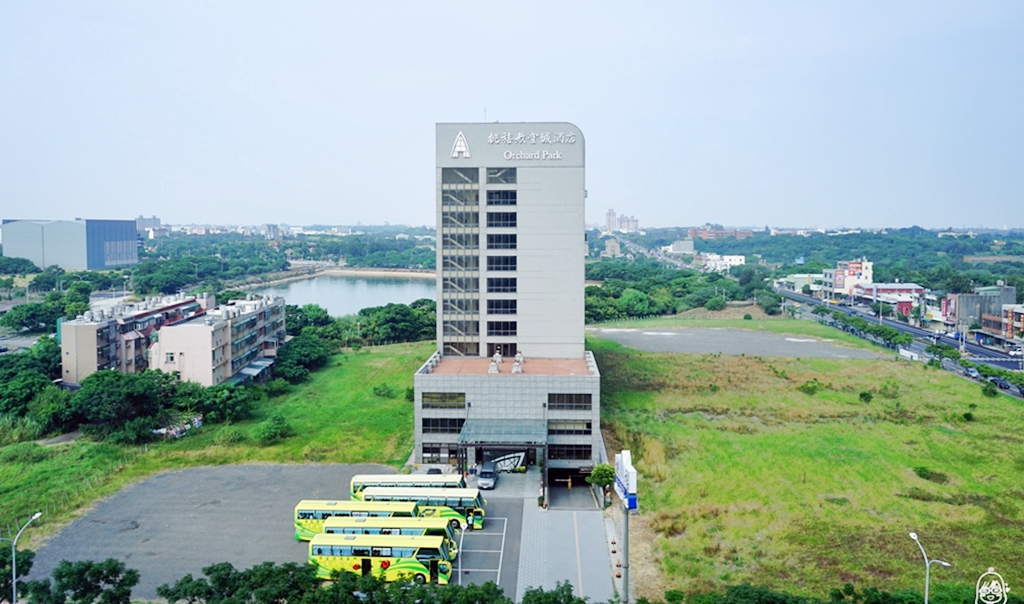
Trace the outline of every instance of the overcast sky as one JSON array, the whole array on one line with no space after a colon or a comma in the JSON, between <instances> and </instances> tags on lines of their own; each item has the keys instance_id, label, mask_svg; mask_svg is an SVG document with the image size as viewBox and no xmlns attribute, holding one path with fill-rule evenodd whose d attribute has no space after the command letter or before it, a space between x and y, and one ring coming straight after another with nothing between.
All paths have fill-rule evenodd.
<instances>
[{"instance_id":1,"label":"overcast sky","mask_svg":"<svg viewBox=\"0 0 1024 604\"><path fill-rule=\"evenodd\" d=\"M571 121L584 131L587 147L588 222L601 223L608 208L638 217L641 227L713 224L761 226L1024 226L1024 2L481 2L32 2L0 2L0 218L129 218L156 213L165 223L434 224L434 123L457 121Z\"/></svg>"}]
</instances>

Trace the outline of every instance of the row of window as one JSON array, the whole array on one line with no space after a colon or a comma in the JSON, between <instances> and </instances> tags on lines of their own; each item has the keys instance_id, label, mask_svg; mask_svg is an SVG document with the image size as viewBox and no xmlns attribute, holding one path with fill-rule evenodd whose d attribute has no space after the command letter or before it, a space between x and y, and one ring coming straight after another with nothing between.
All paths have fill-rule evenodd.
<instances>
[{"instance_id":1,"label":"row of window","mask_svg":"<svg viewBox=\"0 0 1024 604\"><path fill-rule=\"evenodd\" d=\"M517 336L517 321L487 321L487 336Z\"/></svg>"},{"instance_id":2,"label":"row of window","mask_svg":"<svg viewBox=\"0 0 1024 604\"><path fill-rule=\"evenodd\" d=\"M548 445L548 459L555 460L591 460L592 445Z\"/></svg>"},{"instance_id":3,"label":"row of window","mask_svg":"<svg viewBox=\"0 0 1024 604\"><path fill-rule=\"evenodd\" d=\"M465 422L465 418L422 418L422 430L424 434L456 434L460 432Z\"/></svg>"},{"instance_id":4,"label":"row of window","mask_svg":"<svg viewBox=\"0 0 1024 604\"><path fill-rule=\"evenodd\" d=\"M479 278L473 277L444 277L442 281L442 292L479 292ZM517 289L517 278L487 278L487 293L516 293Z\"/></svg>"},{"instance_id":5,"label":"row of window","mask_svg":"<svg viewBox=\"0 0 1024 604\"><path fill-rule=\"evenodd\" d=\"M475 167L457 168L442 168L442 184L472 184L479 183L480 173L480 169ZM486 168L486 180L487 184L517 184L517 169L513 167L511 168Z\"/></svg>"},{"instance_id":6,"label":"row of window","mask_svg":"<svg viewBox=\"0 0 1024 604\"><path fill-rule=\"evenodd\" d=\"M445 299L443 303L444 312L452 314L474 314L479 312L479 299ZM487 314L517 314L517 300L487 300Z\"/></svg>"},{"instance_id":7,"label":"row of window","mask_svg":"<svg viewBox=\"0 0 1024 604\"><path fill-rule=\"evenodd\" d=\"M474 357L479 355L479 342L455 342L445 341L443 345L443 354L455 356L469 356Z\"/></svg>"},{"instance_id":8,"label":"row of window","mask_svg":"<svg viewBox=\"0 0 1024 604\"><path fill-rule=\"evenodd\" d=\"M466 211L446 211L442 213L441 227L475 228L480 226L480 216L478 212ZM517 214L514 212L487 212L487 226L494 228L517 227Z\"/></svg>"},{"instance_id":9,"label":"row of window","mask_svg":"<svg viewBox=\"0 0 1024 604\"><path fill-rule=\"evenodd\" d=\"M487 256L487 270L492 271L513 271L517 270L517 256Z\"/></svg>"},{"instance_id":10,"label":"row of window","mask_svg":"<svg viewBox=\"0 0 1024 604\"><path fill-rule=\"evenodd\" d=\"M479 190L476 185L448 185L442 187L442 205L451 206L477 206L479 202ZM503 190L495 191L487 191L486 198L488 206L517 206L517 192L513 190Z\"/></svg>"},{"instance_id":11,"label":"row of window","mask_svg":"<svg viewBox=\"0 0 1024 604\"><path fill-rule=\"evenodd\" d=\"M443 334L454 336L475 336L480 334L479 321L465 320L445 320L443 323ZM513 321L487 321L487 336L513 336L517 335L517 322Z\"/></svg>"},{"instance_id":12,"label":"row of window","mask_svg":"<svg viewBox=\"0 0 1024 604\"><path fill-rule=\"evenodd\" d=\"M548 410L592 410L592 395L580 393L548 393ZM466 398L465 393L453 393L437 392L433 393L423 392L422 397L422 408L427 409L461 409L466 407ZM549 434L591 434L591 423L565 420L550 420L549 425ZM558 432L553 430L564 430Z\"/></svg>"},{"instance_id":13,"label":"row of window","mask_svg":"<svg viewBox=\"0 0 1024 604\"><path fill-rule=\"evenodd\" d=\"M588 421L564 420L548 420L548 435L592 435L592 422Z\"/></svg>"}]
</instances>

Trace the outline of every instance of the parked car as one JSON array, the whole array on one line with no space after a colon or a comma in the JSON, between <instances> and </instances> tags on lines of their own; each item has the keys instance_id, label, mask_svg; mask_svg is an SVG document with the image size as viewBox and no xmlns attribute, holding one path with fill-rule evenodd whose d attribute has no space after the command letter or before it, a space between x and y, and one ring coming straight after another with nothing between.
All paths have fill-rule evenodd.
<instances>
[{"instance_id":1,"label":"parked car","mask_svg":"<svg viewBox=\"0 0 1024 604\"><path fill-rule=\"evenodd\" d=\"M988 377L988 381L996 385L1001 389L1005 389L1007 390L1011 388L1011 384L1005 379L1001 377L997 376Z\"/></svg>"},{"instance_id":2,"label":"parked car","mask_svg":"<svg viewBox=\"0 0 1024 604\"><path fill-rule=\"evenodd\" d=\"M9 351L8 347L1 345L0 346L0 353L8 352Z\"/></svg>"},{"instance_id":3,"label":"parked car","mask_svg":"<svg viewBox=\"0 0 1024 604\"><path fill-rule=\"evenodd\" d=\"M980 380L982 377L976 368L971 367L964 370L964 375L973 379Z\"/></svg>"},{"instance_id":4,"label":"parked car","mask_svg":"<svg viewBox=\"0 0 1024 604\"><path fill-rule=\"evenodd\" d=\"M498 474L495 462L485 462L481 467L478 477L477 488L484 490L495 489L498 478Z\"/></svg>"},{"instance_id":5,"label":"parked car","mask_svg":"<svg viewBox=\"0 0 1024 604\"><path fill-rule=\"evenodd\" d=\"M428 469L426 473L429 475L439 475L443 474L443 472L440 468L432 467Z\"/></svg>"},{"instance_id":6,"label":"parked car","mask_svg":"<svg viewBox=\"0 0 1024 604\"><path fill-rule=\"evenodd\" d=\"M1024 356L1024 349L1018 348L1014 349L1012 349L1007 353L1011 356Z\"/></svg>"}]
</instances>

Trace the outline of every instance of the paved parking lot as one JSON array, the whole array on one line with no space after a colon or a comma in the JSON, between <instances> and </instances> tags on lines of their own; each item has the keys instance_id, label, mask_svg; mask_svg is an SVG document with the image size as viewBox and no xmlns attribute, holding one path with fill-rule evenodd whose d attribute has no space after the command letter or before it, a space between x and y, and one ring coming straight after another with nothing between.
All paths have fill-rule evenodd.
<instances>
[{"instance_id":1,"label":"paved parking lot","mask_svg":"<svg viewBox=\"0 0 1024 604\"><path fill-rule=\"evenodd\" d=\"M878 359L880 354L867 350L848 347L828 340L809 336L798 336L740 329L696 328L662 329L655 330L606 328L592 330L596 335L642 351L673 353L693 353L697 354L718 353L734 355L839 358L866 359Z\"/></svg>"},{"instance_id":2,"label":"paved parking lot","mask_svg":"<svg viewBox=\"0 0 1024 604\"><path fill-rule=\"evenodd\" d=\"M493 499L488 497L487 513L484 529L480 531L463 531L460 553L455 565L456 576L452 578L452 583L463 585L470 584L481 584L493 580L511 597L516 593L522 526L522 500L510 499Z\"/></svg>"}]
</instances>

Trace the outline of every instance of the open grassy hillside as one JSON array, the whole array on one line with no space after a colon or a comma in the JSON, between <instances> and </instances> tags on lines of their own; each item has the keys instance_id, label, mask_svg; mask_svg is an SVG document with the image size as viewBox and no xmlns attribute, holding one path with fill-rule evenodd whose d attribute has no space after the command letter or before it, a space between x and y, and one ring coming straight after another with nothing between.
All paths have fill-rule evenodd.
<instances>
[{"instance_id":1,"label":"open grassy hillside","mask_svg":"<svg viewBox=\"0 0 1024 604\"><path fill-rule=\"evenodd\" d=\"M921 588L923 573L922 555L907 533L917 531L930 556L954 563L954 569L933 567L933 580L972 583L990 566L998 567L1010 585L1024 584L1024 406L1009 397L985 398L979 385L922 365L890 360L869 361L640 353L607 341L589 340L602 372L603 428L613 448L631 448L639 471L642 514L630 528L642 537L634 563L642 596L660 597L663 589L706 590L746 581L796 593L825 597L829 589L847 582L886 589Z\"/></svg>"}]
</instances>

